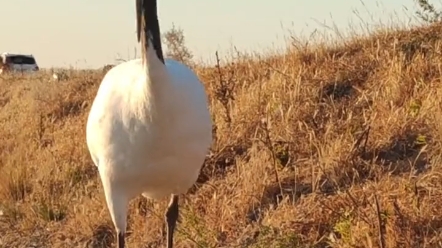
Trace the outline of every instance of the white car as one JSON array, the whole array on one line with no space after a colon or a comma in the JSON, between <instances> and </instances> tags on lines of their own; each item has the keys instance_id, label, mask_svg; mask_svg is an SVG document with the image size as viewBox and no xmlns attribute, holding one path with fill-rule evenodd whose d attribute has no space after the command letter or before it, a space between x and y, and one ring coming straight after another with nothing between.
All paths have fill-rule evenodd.
<instances>
[{"instance_id":1,"label":"white car","mask_svg":"<svg viewBox=\"0 0 442 248\"><path fill-rule=\"evenodd\" d=\"M0 56L1 63L0 74L6 70L14 72L28 72L39 71L39 67L33 55L16 54L8 53L2 53Z\"/></svg>"}]
</instances>

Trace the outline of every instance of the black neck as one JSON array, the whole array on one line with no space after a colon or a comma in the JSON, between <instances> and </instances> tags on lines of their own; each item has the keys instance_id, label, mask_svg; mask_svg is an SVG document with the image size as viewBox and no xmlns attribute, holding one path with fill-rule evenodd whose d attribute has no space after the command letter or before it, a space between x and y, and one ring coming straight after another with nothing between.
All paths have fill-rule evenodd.
<instances>
[{"instance_id":1,"label":"black neck","mask_svg":"<svg viewBox=\"0 0 442 248\"><path fill-rule=\"evenodd\" d=\"M157 9L157 0L136 0L137 24L137 38L140 43L141 40L142 47L143 59L145 59L148 46L150 45L148 41L150 40L156 53L158 58L164 63L164 59L162 50L160 29L158 20Z\"/></svg>"}]
</instances>

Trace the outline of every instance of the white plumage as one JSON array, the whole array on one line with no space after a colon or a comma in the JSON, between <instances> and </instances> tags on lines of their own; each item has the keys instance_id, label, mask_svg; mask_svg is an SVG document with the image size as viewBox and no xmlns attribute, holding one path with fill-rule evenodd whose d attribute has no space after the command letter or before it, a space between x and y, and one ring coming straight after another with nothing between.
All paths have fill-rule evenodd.
<instances>
[{"instance_id":1,"label":"white plumage","mask_svg":"<svg viewBox=\"0 0 442 248\"><path fill-rule=\"evenodd\" d=\"M64 81L69 79L69 78L68 74L64 71L59 70L61 71L55 72L53 69L52 72L52 77L54 81Z\"/></svg>"},{"instance_id":2,"label":"white plumage","mask_svg":"<svg viewBox=\"0 0 442 248\"><path fill-rule=\"evenodd\" d=\"M166 216L168 231L168 247L172 247L172 237L178 211L178 195L185 193L196 181L212 140L212 123L204 87L194 73L186 66L176 61L167 58L163 64L158 23L156 16L156 2L147 0L137 0L138 32L143 44L143 58L125 62L111 69L105 76L99 88L89 114L86 133L87 143L92 159L97 167L104 188L107 205L117 232L118 247L124 247L128 201L141 194L149 198L157 199L172 195ZM153 14L155 18L148 16Z\"/></svg>"}]
</instances>

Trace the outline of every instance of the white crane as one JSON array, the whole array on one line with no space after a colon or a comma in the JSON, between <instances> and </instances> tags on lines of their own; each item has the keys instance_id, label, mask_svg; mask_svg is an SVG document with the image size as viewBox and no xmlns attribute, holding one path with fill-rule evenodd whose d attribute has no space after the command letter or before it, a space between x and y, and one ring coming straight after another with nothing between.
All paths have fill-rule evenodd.
<instances>
[{"instance_id":1,"label":"white crane","mask_svg":"<svg viewBox=\"0 0 442 248\"><path fill-rule=\"evenodd\" d=\"M51 69L52 73L52 77L54 81L65 81L69 79L69 76L67 72L63 70L58 70L58 72L57 72L53 69Z\"/></svg>"},{"instance_id":2,"label":"white crane","mask_svg":"<svg viewBox=\"0 0 442 248\"><path fill-rule=\"evenodd\" d=\"M165 216L167 231L167 248L173 248L173 235L179 213L178 206L179 195L185 193L196 181L203 163L212 141L212 122L204 87L196 75L186 66L176 61L168 59L164 60L162 52L156 0L136 0L137 26L137 37L142 46L142 58L126 62L112 68L104 77L91 108L87 123L86 134L87 143L93 162L97 166L104 190L107 206L116 230L118 248L124 248L128 206L130 200L140 194L151 199L158 199L169 196L171 197Z\"/></svg>"}]
</instances>

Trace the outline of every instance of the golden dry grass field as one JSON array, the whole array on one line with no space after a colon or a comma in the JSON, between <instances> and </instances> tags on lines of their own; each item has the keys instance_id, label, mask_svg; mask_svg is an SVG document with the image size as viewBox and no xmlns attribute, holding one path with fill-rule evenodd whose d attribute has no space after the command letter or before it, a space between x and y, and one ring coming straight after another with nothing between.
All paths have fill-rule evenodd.
<instances>
[{"instance_id":1,"label":"golden dry grass field","mask_svg":"<svg viewBox=\"0 0 442 248\"><path fill-rule=\"evenodd\" d=\"M177 247L245 247L258 248L281 247L442 247L442 25L432 25L409 30L386 30L373 32L369 37L355 37L338 46L328 47L321 45L297 49L280 56L239 56L234 62L218 67L196 69L206 86L210 98L215 140L197 184L181 202L182 208L176 241ZM0 247L114 247L114 230L104 200L102 186L86 147L85 124L91 103L104 72L98 71L70 71L70 79L60 82L48 82L49 75L2 75L0 81ZM151 202L139 197L130 203L128 247L163 247L165 243L161 235L164 211L167 201Z\"/></svg>"}]
</instances>

